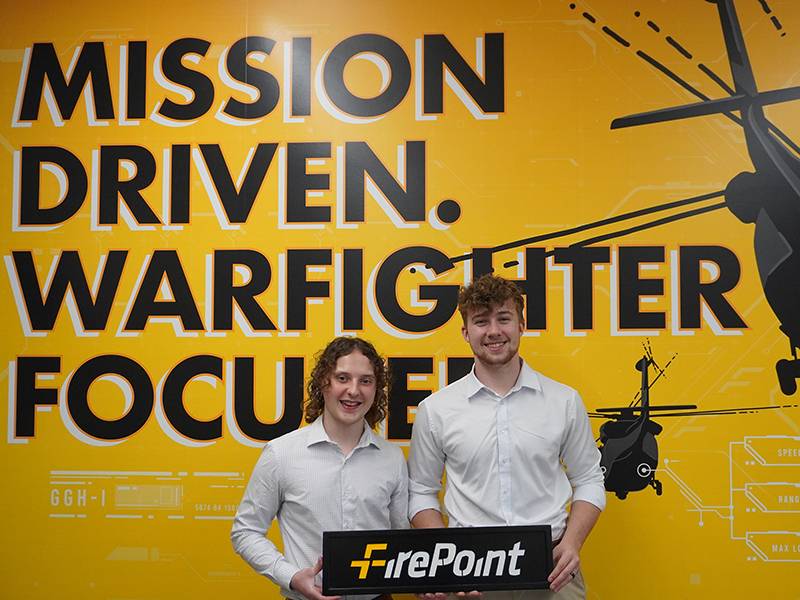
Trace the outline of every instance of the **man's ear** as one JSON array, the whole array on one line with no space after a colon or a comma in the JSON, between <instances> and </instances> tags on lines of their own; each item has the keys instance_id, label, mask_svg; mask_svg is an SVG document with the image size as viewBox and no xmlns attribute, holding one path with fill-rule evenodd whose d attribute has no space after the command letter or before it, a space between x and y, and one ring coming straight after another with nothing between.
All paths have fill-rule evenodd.
<instances>
[{"instance_id":1,"label":"man's ear","mask_svg":"<svg viewBox=\"0 0 800 600\"><path fill-rule=\"evenodd\" d=\"M463 337L465 341L469 342L468 334L466 325L462 325L461 332Z\"/></svg>"}]
</instances>

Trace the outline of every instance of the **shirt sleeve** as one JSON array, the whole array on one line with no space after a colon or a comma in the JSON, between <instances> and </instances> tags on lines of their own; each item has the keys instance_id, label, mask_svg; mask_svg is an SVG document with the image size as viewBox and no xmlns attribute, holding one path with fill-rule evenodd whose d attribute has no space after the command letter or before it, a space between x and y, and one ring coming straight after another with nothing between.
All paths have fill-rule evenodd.
<instances>
[{"instance_id":1,"label":"shirt sleeve","mask_svg":"<svg viewBox=\"0 0 800 600\"><path fill-rule=\"evenodd\" d=\"M390 523L391 529L405 529L409 527L408 516L408 472L405 459L401 450L397 448L399 456L398 459L398 467L397 484L390 498L389 511Z\"/></svg>"},{"instance_id":2,"label":"shirt sleeve","mask_svg":"<svg viewBox=\"0 0 800 600\"><path fill-rule=\"evenodd\" d=\"M280 468L278 459L272 446L268 444L264 449L254 469L235 517L231 532L231 538L234 550L257 572L265 576L285 589L290 589L291 578L301 569L289 561L266 536L272 522L276 515L281 503Z\"/></svg>"},{"instance_id":3,"label":"shirt sleeve","mask_svg":"<svg viewBox=\"0 0 800 600\"><path fill-rule=\"evenodd\" d=\"M409 476L409 520L413 519L414 515L423 510L434 509L441 512L438 496L442 486L442 477L445 461L445 456L438 438L431 424L425 400L418 407L413 425L408 464Z\"/></svg>"},{"instance_id":4,"label":"shirt sleeve","mask_svg":"<svg viewBox=\"0 0 800 600\"><path fill-rule=\"evenodd\" d=\"M561 457L566 468L566 473L573 490L572 501L579 500L589 502L601 510L605 509L606 497L603 474L600 468L600 453L595 443L586 410L578 393L573 391L573 397L570 405Z\"/></svg>"}]
</instances>

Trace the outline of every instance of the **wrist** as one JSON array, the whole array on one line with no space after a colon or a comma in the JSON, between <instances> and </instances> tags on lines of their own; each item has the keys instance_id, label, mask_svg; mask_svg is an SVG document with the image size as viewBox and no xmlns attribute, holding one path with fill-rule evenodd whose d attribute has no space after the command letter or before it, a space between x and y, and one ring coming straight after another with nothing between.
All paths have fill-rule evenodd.
<instances>
[{"instance_id":1,"label":"wrist","mask_svg":"<svg viewBox=\"0 0 800 600\"><path fill-rule=\"evenodd\" d=\"M282 587L296 591L301 576L302 570L295 566L287 564L284 564L275 575L275 581Z\"/></svg>"},{"instance_id":2,"label":"wrist","mask_svg":"<svg viewBox=\"0 0 800 600\"><path fill-rule=\"evenodd\" d=\"M560 540L558 545L575 549L576 552L582 548L583 542L576 535L570 535L567 531Z\"/></svg>"}]
</instances>

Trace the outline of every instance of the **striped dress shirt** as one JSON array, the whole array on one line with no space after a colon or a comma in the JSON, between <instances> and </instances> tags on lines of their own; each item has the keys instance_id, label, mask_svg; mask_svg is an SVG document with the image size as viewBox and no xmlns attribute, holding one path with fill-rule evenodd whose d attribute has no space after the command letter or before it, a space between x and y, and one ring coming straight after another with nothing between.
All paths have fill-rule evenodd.
<instances>
[{"instance_id":1,"label":"striped dress shirt","mask_svg":"<svg viewBox=\"0 0 800 600\"><path fill-rule=\"evenodd\" d=\"M395 529L408 527L407 515L408 487L406 463L401 449L375 434L366 423L358 445L346 456L328 436L320 416L310 425L273 440L266 445L254 469L235 517L231 533L234 549L257 571L279 585L284 596L300 600L304 597L289 588L290 580L300 569L313 566L322 553L322 532L327 531L381 529ZM276 516L278 521L284 545L283 555L265 535Z\"/></svg>"},{"instance_id":2,"label":"striped dress shirt","mask_svg":"<svg viewBox=\"0 0 800 600\"><path fill-rule=\"evenodd\" d=\"M605 507L604 477L599 465L600 457L583 403L575 390L540 374L523 362L517 382L505 396L499 396L480 382L473 372L428 397L419 405L414 422L409 459L410 494L409 509L411 519L419 511L431 508L441 511L438 497L444 471L448 481L443 504L451 526L480 526L550 524L554 541L559 539L566 528L568 503L577 500L587 501L601 510Z\"/></svg>"}]
</instances>

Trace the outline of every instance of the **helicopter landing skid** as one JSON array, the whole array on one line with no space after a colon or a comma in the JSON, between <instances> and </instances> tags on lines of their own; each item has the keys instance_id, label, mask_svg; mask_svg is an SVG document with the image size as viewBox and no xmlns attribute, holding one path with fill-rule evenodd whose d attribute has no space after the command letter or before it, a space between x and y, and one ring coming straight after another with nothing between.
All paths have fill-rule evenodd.
<instances>
[{"instance_id":1,"label":"helicopter landing skid","mask_svg":"<svg viewBox=\"0 0 800 600\"><path fill-rule=\"evenodd\" d=\"M662 486L661 482L655 479L654 479L650 481L650 486L653 487L657 496L661 496L663 492Z\"/></svg>"}]
</instances>

